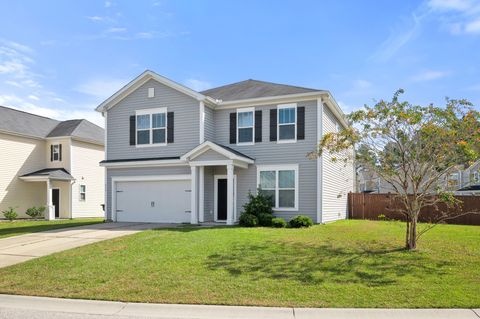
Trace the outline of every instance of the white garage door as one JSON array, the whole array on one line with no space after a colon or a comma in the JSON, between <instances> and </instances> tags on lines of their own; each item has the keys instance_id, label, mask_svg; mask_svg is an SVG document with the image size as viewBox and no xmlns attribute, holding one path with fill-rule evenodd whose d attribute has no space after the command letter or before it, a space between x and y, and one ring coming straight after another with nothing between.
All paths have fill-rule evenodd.
<instances>
[{"instance_id":1,"label":"white garage door","mask_svg":"<svg viewBox=\"0 0 480 319\"><path fill-rule=\"evenodd\" d=\"M165 180L161 181L138 181L116 182L116 198L117 204L116 209L117 221L128 222L144 222L175 223L190 222L190 180Z\"/></svg>"}]
</instances>

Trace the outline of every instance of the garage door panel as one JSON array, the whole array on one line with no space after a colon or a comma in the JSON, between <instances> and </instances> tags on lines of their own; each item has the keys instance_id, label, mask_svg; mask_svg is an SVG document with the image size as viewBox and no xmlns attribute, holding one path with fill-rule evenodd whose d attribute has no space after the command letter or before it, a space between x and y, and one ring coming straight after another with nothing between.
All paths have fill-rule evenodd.
<instances>
[{"instance_id":1,"label":"garage door panel","mask_svg":"<svg viewBox=\"0 0 480 319\"><path fill-rule=\"evenodd\" d=\"M117 182L116 186L117 196L117 221L134 222L156 222L173 223L190 222L190 180L166 180L164 181L141 181Z\"/></svg>"}]
</instances>

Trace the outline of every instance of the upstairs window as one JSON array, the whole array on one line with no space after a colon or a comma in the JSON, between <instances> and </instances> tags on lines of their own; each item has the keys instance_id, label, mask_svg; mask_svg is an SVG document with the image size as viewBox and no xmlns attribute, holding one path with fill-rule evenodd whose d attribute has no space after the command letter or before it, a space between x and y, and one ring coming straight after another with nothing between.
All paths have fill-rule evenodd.
<instances>
[{"instance_id":1,"label":"upstairs window","mask_svg":"<svg viewBox=\"0 0 480 319\"><path fill-rule=\"evenodd\" d=\"M166 108L158 108L160 109L144 110L140 110L136 112L136 144L140 146L157 145L162 145L166 144L167 126L167 112Z\"/></svg>"},{"instance_id":2,"label":"upstairs window","mask_svg":"<svg viewBox=\"0 0 480 319\"><path fill-rule=\"evenodd\" d=\"M278 105L278 142L285 141L296 141L296 104L289 104L287 105Z\"/></svg>"},{"instance_id":3,"label":"upstairs window","mask_svg":"<svg viewBox=\"0 0 480 319\"><path fill-rule=\"evenodd\" d=\"M54 161L61 161L61 145L59 144L54 144L53 146L52 144L52 149L51 160Z\"/></svg>"},{"instance_id":4,"label":"upstairs window","mask_svg":"<svg viewBox=\"0 0 480 319\"><path fill-rule=\"evenodd\" d=\"M237 111L237 144L250 143L254 142L254 108L249 108L247 109L242 109Z\"/></svg>"}]
</instances>

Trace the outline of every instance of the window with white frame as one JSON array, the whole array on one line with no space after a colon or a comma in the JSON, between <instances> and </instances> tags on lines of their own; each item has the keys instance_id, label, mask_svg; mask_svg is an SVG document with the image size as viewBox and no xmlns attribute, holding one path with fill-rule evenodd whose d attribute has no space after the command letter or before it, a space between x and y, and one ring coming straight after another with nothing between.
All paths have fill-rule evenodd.
<instances>
[{"instance_id":1,"label":"window with white frame","mask_svg":"<svg viewBox=\"0 0 480 319\"><path fill-rule=\"evenodd\" d=\"M167 123L167 108L157 108L159 109L144 110L140 110L136 112L136 131L137 145L166 145Z\"/></svg>"},{"instance_id":2,"label":"window with white frame","mask_svg":"<svg viewBox=\"0 0 480 319\"><path fill-rule=\"evenodd\" d=\"M80 185L79 187L80 191L79 198L80 201L85 201L86 199L86 185Z\"/></svg>"},{"instance_id":3,"label":"window with white frame","mask_svg":"<svg viewBox=\"0 0 480 319\"><path fill-rule=\"evenodd\" d=\"M241 109L237 110L237 144L248 143L254 143L254 108L249 108L247 109Z\"/></svg>"},{"instance_id":4,"label":"window with white frame","mask_svg":"<svg viewBox=\"0 0 480 319\"><path fill-rule=\"evenodd\" d=\"M60 161L60 144L54 144L52 147L52 160L55 161Z\"/></svg>"},{"instance_id":5,"label":"window with white frame","mask_svg":"<svg viewBox=\"0 0 480 319\"><path fill-rule=\"evenodd\" d=\"M292 141L296 140L296 104L287 104L285 105L279 105L278 108L278 141Z\"/></svg>"},{"instance_id":6,"label":"window with white frame","mask_svg":"<svg viewBox=\"0 0 480 319\"><path fill-rule=\"evenodd\" d=\"M479 178L479 171L475 171L473 174L473 181L476 183L480 181Z\"/></svg>"},{"instance_id":7,"label":"window with white frame","mask_svg":"<svg viewBox=\"0 0 480 319\"><path fill-rule=\"evenodd\" d=\"M273 166L269 167L267 166L258 168L258 186L261 192L270 198L272 202L272 206L276 209L297 210L298 194L298 165L287 165L285 166Z\"/></svg>"}]
</instances>

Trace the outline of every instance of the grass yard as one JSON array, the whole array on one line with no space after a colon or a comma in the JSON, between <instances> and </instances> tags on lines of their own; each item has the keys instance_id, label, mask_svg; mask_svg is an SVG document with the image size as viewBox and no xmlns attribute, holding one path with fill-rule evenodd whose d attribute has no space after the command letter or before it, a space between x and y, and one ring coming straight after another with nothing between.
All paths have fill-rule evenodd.
<instances>
[{"instance_id":1,"label":"grass yard","mask_svg":"<svg viewBox=\"0 0 480 319\"><path fill-rule=\"evenodd\" d=\"M480 227L472 226L441 225L425 235L416 252L403 251L404 224L396 222L381 222L348 220L306 229L234 228L184 228L145 231L134 235L93 244L6 268L0 270L0 293L146 302L240 305L319 307L450 307L471 308L480 307Z\"/></svg>"},{"instance_id":2,"label":"grass yard","mask_svg":"<svg viewBox=\"0 0 480 319\"><path fill-rule=\"evenodd\" d=\"M63 228L68 227L80 226L94 224L103 222L103 218L87 218L83 219L55 220L54 221L40 220L16 220L11 222L7 221L0 221L0 238L4 238L14 236L43 231Z\"/></svg>"}]
</instances>

